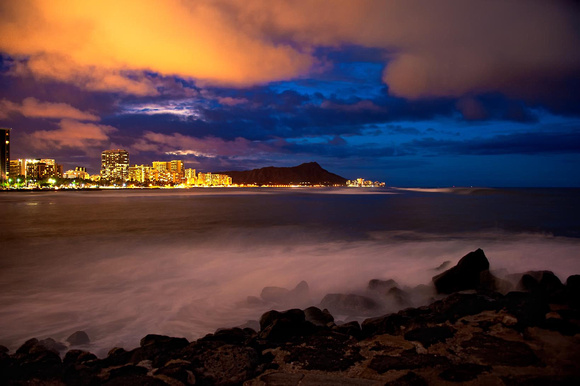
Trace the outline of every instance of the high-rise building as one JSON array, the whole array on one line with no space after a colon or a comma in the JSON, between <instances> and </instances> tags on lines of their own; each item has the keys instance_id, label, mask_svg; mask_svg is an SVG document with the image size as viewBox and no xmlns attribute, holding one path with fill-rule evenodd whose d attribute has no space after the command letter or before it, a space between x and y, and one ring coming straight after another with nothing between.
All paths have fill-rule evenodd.
<instances>
[{"instance_id":1,"label":"high-rise building","mask_svg":"<svg viewBox=\"0 0 580 386\"><path fill-rule=\"evenodd\" d=\"M54 159L28 159L25 161L26 169L26 177L39 180L49 177L62 177L62 165L57 164Z\"/></svg>"},{"instance_id":2,"label":"high-rise building","mask_svg":"<svg viewBox=\"0 0 580 386\"><path fill-rule=\"evenodd\" d=\"M18 177L19 176L26 176L26 160L22 159L18 159L14 160L10 160L10 164L9 177L13 179Z\"/></svg>"},{"instance_id":3,"label":"high-rise building","mask_svg":"<svg viewBox=\"0 0 580 386\"><path fill-rule=\"evenodd\" d=\"M10 164L10 129L6 128L0 128L0 183L8 180Z\"/></svg>"},{"instance_id":4,"label":"high-rise building","mask_svg":"<svg viewBox=\"0 0 580 386\"><path fill-rule=\"evenodd\" d=\"M125 181L129 179L129 154L126 150L118 149L113 150L107 150L102 152L101 165L101 178L105 180L116 181L116 180Z\"/></svg>"}]
</instances>

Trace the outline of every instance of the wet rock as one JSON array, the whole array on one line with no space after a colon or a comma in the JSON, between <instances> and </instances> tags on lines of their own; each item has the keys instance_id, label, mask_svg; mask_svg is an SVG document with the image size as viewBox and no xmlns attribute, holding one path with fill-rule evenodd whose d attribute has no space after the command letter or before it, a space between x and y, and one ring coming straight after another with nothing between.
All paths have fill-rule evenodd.
<instances>
[{"instance_id":1,"label":"wet rock","mask_svg":"<svg viewBox=\"0 0 580 386\"><path fill-rule=\"evenodd\" d=\"M493 366L512 366L517 367L539 365L540 361L531 348L525 343L505 340L497 337L476 332L470 340L462 342L461 345L466 353L473 356L478 359L483 363Z\"/></svg>"},{"instance_id":2,"label":"wet rock","mask_svg":"<svg viewBox=\"0 0 580 386\"><path fill-rule=\"evenodd\" d=\"M414 329L404 334L404 339L411 341L417 341L421 343L423 347L427 348L432 345L441 342L445 342L449 338L453 337L456 331L455 329L449 326L443 325L445 326L441 326L418 328Z\"/></svg>"},{"instance_id":3,"label":"wet rock","mask_svg":"<svg viewBox=\"0 0 580 386\"><path fill-rule=\"evenodd\" d=\"M550 310L548 303L544 300L530 293L522 292L510 292L499 301L500 306L518 319L517 327L537 326L541 324L545 321L545 316Z\"/></svg>"},{"instance_id":4,"label":"wet rock","mask_svg":"<svg viewBox=\"0 0 580 386\"><path fill-rule=\"evenodd\" d=\"M189 342L184 338L178 338L161 335L150 334L141 339L140 343L140 347L132 351L131 360L132 363L137 363L143 360L153 360L153 367L159 367L169 360L172 354L188 346Z\"/></svg>"},{"instance_id":5,"label":"wet rock","mask_svg":"<svg viewBox=\"0 0 580 386\"><path fill-rule=\"evenodd\" d=\"M399 307L405 307L410 305L411 303L409 294L405 291L404 291L397 287L392 287L387 291L386 296L387 300L391 300Z\"/></svg>"},{"instance_id":6,"label":"wet rock","mask_svg":"<svg viewBox=\"0 0 580 386\"><path fill-rule=\"evenodd\" d=\"M458 365L454 365L446 369L439 374L439 377L447 381L456 382L467 382L475 379L482 373L491 371L491 367L487 366L470 363L463 363Z\"/></svg>"},{"instance_id":7,"label":"wet rock","mask_svg":"<svg viewBox=\"0 0 580 386\"><path fill-rule=\"evenodd\" d=\"M256 375L260 361L258 353L250 347L225 344L218 347L211 348L202 346L200 350L196 351L190 359L192 364L190 368L195 376L196 384L227 385L236 385L240 384Z\"/></svg>"},{"instance_id":8,"label":"wet rock","mask_svg":"<svg viewBox=\"0 0 580 386\"><path fill-rule=\"evenodd\" d=\"M572 275L567 278L566 282L566 286L568 290L573 292L577 294L580 293L580 275Z\"/></svg>"},{"instance_id":9,"label":"wet rock","mask_svg":"<svg viewBox=\"0 0 580 386\"><path fill-rule=\"evenodd\" d=\"M63 360L63 364L66 365L78 364L97 359L95 355L89 352L81 350L69 350L66 354Z\"/></svg>"},{"instance_id":10,"label":"wet rock","mask_svg":"<svg viewBox=\"0 0 580 386\"><path fill-rule=\"evenodd\" d=\"M301 281L294 289L290 290L285 288L272 286L270 287L264 287L260 296L263 301L279 304L300 304L310 301L310 296L309 287L306 281ZM249 297L247 301L250 301Z\"/></svg>"},{"instance_id":11,"label":"wet rock","mask_svg":"<svg viewBox=\"0 0 580 386\"><path fill-rule=\"evenodd\" d=\"M313 306L305 309L304 312L306 321L307 321L315 325L315 326L326 327L334 323L334 318L327 309L321 310L318 308Z\"/></svg>"},{"instance_id":12,"label":"wet rock","mask_svg":"<svg viewBox=\"0 0 580 386\"><path fill-rule=\"evenodd\" d=\"M38 378L43 380L60 377L63 368L61 359L57 352L53 351L38 343L37 339L31 339L25 343L13 357L12 368L11 375L15 378L27 377L28 378Z\"/></svg>"},{"instance_id":13,"label":"wet rock","mask_svg":"<svg viewBox=\"0 0 580 386\"><path fill-rule=\"evenodd\" d=\"M166 377L171 378L180 382L185 385L190 384L196 384L194 373L188 368L192 365L189 361L181 360L171 360L162 367L155 371L154 375L161 378Z\"/></svg>"},{"instance_id":14,"label":"wet rock","mask_svg":"<svg viewBox=\"0 0 580 386\"><path fill-rule=\"evenodd\" d=\"M375 356L370 362L369 367L381 374L391 370L396 370L413 369L445 365L449 364L449 359L442 356L427 354L419 354L414 351L416 350L405 350L399 356L379 355Z\"/></svg>"},{"instance_id":15,"label":"wet rock","mask_svg":"<svg viewBox=\"0 0 580 386\"><path fill-rule=\"evenodd\" d=\"M322 300L320 304L321 308L327 308L332 314L349 315L370 315L375 314L380 308L379 304L374 300L368 297L354 294L327 294Z\"/></svg>"},{"instance_id":16,"label":"wet rock","mask_svg":"<svg viewBox=\"0 0 580 386\"><path fill-rule=\"evenodd\" d=\"M292 309L284 312L270 311L262 315L260 322L261 330L259 334L259 338L278 342L281 341L285 341L294 337L309 335L315 331L315 326L311 323L306 321L304 311L297 309Z\"/></svg>"},{"instance_id":17,"label":"wet rock","mask_svg":"<svg viewBox=\"0 0 580 386\"><path fill-rule=\"evenodd\" d=\"M451 264L451 261L447 260L442 263L437 267L432 270L436 271L441 271L448 268Z\"/></svg>"},{"instance_id":18,"label":"wet rock","mask_svg":"<svg viewBox=\"0 0 580 386\"><path fill-rule=\"evenodd\" d=\"M333 326L332 330L337 332L343 334L351 336L359 340L362 336L362 330L360 324L356 321L352 321L350 322L334 326Z\"/></svg>"},{"instance_id":19,"label":"wet rock","mask_svg":"<svg viewBox=\"0 0 580 386\"><path fill-rule=\"evenodd\" d=\"M359 354L360 348L354 344L350 337L328 331L324 331L306 338L303 344L285 348L290 352L284 361L288 363L294 363L307 370L336 371L345 371L356 363L365 359Z\"/></svg>"},{"instance_id":20,"label":"wet rock","mask_svg":"<svg viewBox=\"0 0 580 386\"><path fill-rule=\"evenodd\" d=\"M86 332L82 331L76 331L65 340L73 346L85 345L90 343L90 341L89 337Z\"/></svg>"},{"instance_id":21,"label":"wet rock","mask_svg":"<svg viewBox=\"0 0 580 386\"><path fill-rule=\"evenodd\" d=\"M476 289L481 288L482 284L486 284L489 280L482 282L481 277L482 272L489 270L489 263L482 249L478 249L475 251L471 252L465 256L452 268L436 276L432 279L438 293L442 293L449 294L455 292L471 289Z\"/></svg>"},{"instance_id":22,"label":"wet rock","mask_svg":"<svg viewBox=\"0 0 580 386\"><path fill-rule=\"evenodd\" d=\"M209 334L199 340L202 341L218 341L226 343L235 344L245 344L252 338L256 335L256 331L248 328L243 329L239 328L232 328L228 329L219 329L213 334Z\"/></svg>"},{"instance_id":23,"label":"wet rock","mask_svg":"<svg viewBox=\"0 0 580 386\"><path fill-rule=\"evenodd\" d=\"M371 279L368 284L367 289L367 290L376 292L384 294L392 288L398 286L397 282L391 279L387 280Z\"/></svg>"}]
</instances>

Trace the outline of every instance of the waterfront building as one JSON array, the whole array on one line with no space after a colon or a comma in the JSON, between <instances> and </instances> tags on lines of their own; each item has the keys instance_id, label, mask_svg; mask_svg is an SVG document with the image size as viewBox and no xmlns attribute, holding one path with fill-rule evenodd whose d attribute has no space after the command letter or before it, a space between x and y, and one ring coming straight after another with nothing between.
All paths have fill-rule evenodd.
<instances>
[{"instance_id":1,"label":"waterfront building","mask_svg":"<svg viewBox=\"0 0 580 386\"><path fill-rule=\"evenodd\" d=\"M18 159L14 160L10 160L10 164L9 175L10 178L16 178L19 176L26 176L26 160L22 159Z\"/></svg>"},{"instance_id":2,"label":"waterfront building","mask_svg":"<svg viewBox=\"0 0 580 386\"><path fill-rule=\"evenodd\" d=\"M26 170L25 175L27 179L34 179L39 180L50 177L62 177L62 165L56 163L55 159L25 159L25 168Z\"/></svg>"},{"instance_id":3,"label":"waterfront building","mask_svg":"<svg viewBox=\"0 0 580 386\"><path fill-rule=\"evenodd\" d=\"M197 178L197 186L232 186L232 178L226 175L210 173L198 173Z\"/></svg>"},{"instance_id":4,"label":"waterfront building","mask_svg":"<svg viewBox=\"0 0 580 386\"><path fill-rule=\"evenodd\" d=\"M86 168L84 167L75 167L75 169L73 170L69 170L63 174L63 177L69 179L89 179L90 177L89 173L86 172Z\"/></svg>"},{"instance_id":5,"label":"waterfront building","mask_svg":"<svg viewBox=\"0 0 580 386\"><path fill-rule=\"evenodd\" d=\"M196 185L197 181L196 173L196 169L188 168L189 169L185 169L184 174L185 172L185 177L187 185Z\"/></svg>"},{"instance_id":6,"label":"waterfront building","mask_svg":"<svg viewBox=\"0 0 580 386\"><path fill-rule=\"evenodd\" d=\"M129 154L126 150L120 149L113 150L107 150L102 152L101 159L101 178L105 180L114 181L126 181L129 177Z\"/></svg>"},{"instance_id":7,"label":"waterfront building","mask_svg":"<svg viewBox=\"0 0 580 386\"><path fill-rule=\"evenodd\" d=\"M0 182L7 181L9 176L10 162L10 133L11 129L7 128L0 128Z\"/></svg>"},{"instance_id":8,"label":"waterfront building","mask_svg":"<svg viewBox=\"0 0 580 386\"><path fill-rule=\"evenodd\" d=\"M152 166L144 165L134 165L129 168L129 180L131 181L143 183L157 182L159 175L159 171Z\"/></svg>"}]
</instances>

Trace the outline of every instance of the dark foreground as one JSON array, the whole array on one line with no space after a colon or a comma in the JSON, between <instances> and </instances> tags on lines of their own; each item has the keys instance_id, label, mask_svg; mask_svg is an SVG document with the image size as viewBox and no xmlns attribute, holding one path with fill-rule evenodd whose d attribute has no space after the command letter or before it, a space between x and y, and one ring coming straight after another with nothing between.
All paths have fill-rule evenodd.
<instances>
[{"instance_id":1,"label":"dark foreground","mask_svg":"<svg viewBox=\"0 0 580 386\"><path fill-rule=\"evenodd\" d=\"M482 250L467 255L454 267L432 278L438 293L450 295L423 307L406 309L397 313L365 320L362 325L357 322L338 324L327 310L311 307L304 310L270 311L262 315L258 332L250 328L223 329L195 341L150 334L141 340L140 347L130 351L114 347L103 360L81 349L69 349L62 360L59 354L68 347L51 339L28 341L12 354L0 345L0 384L108 385L383 385L473 384L498 385L580 385L580 275L569 276L565 284L549 271L533 272L517 275L517 287L511 292L503 291L508 284L489 273L489 264ZM361 296L342 295L334 298L345 307L365 308L370 301ZM368 286L389 296L405 296L386 281L372 280ZM68 338L69 346L82 348L88 341L87 335L79 331Z\"/></svg>"}]
</instances>

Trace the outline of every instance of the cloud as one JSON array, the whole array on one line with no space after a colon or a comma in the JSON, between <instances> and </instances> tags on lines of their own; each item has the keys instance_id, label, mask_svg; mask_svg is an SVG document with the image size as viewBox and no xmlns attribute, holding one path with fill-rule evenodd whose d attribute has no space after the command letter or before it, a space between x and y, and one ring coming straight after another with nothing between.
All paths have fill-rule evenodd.
<instances>
[{"instance_id":1,"label":"cloud","mask_svg":"<svg viewBox=\"0 0 580 386\"><path fill-rule=\"evenodd\" d=\"M110 126L97 124L80 122L70 119L64 119L58 123L59 128L54 130L38 130L28 135L28 139L33 148L40 150L67 148L85 150L97 147L104 147L109 141L109 134L116 132L116 128Z\"/></svg>"},{"instance_id":2,"label":"cloud","mask_svg":"<svg viewBox=\"0 0 580 386\"><path fill-rule=\"evenodd\" d=\"M4 99L0 100L0 118L4 118L13 113L18 113L26 117L33 118L45 118L68 119L84 121L97 121L101 118L93 114L84 112L64 103L56 103L42 102L32 97L30 97L23 100L21 104L15 103Z\"/></svg>"},{"instance_id":3,"label":"cloud","mask_svg":"<svg viewBox=\"0 0 580 386\"><path fill-rule=\"evenodd\" d=\"M416 0L401 1L337 0L330 4L322 0L288 1L250 0L212 1L148 0L119 2L110 0L71 2L63 0L22 0L2 3L0 11L0 50L14 57L24 58L20 67L38 77L70 82L90 90L107 90L138 95L156 95L156 85L145 72L195 79L200 84L246 86L305 76L329 67L323 58L316 58L316 48L352 45L378 49L383 53L385 67L383 78L391 94L411 99L444 96L461 96L473 93L496 91L517 95L541 95L548 85L577 73L580 68L580 39L577 27L580 21L578 8L573 2L557 1L476 0L468 1L441 0L436 2Z\"/></svg>"},{"instance_id":4,"label":"cloud","mask_svg":"<svg viewBox=\"0 0 580 386\"><path fill-rule=\"evenodd\" d=\"M198 138L178 133L166 134L148 131L131 146L131 150L138 152L152 152L160 154L185 155L193 155L197 157L214 158L218 156L224 157L241 156L263 153L265 154L273 150L272 145L262 142L249 141L243 138L236 138L230 141L219 138L209 136L204 138Z\"/></svg>"}]
</instances>

